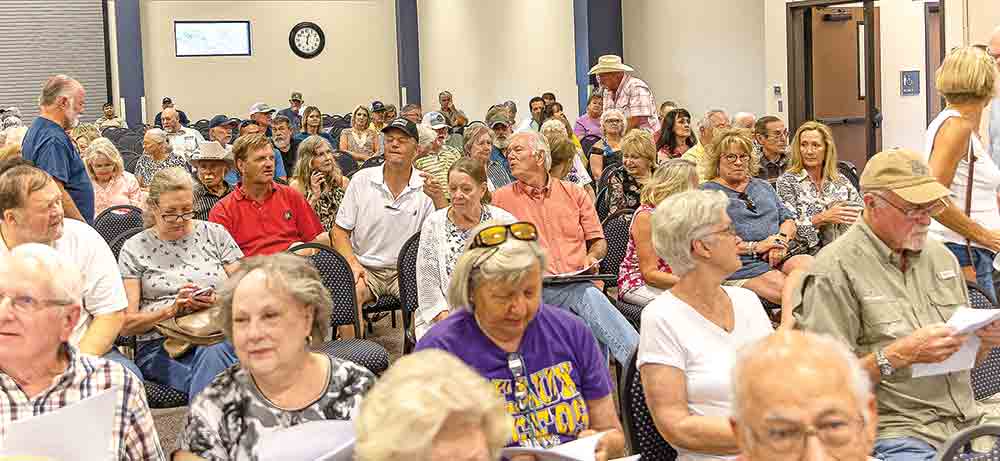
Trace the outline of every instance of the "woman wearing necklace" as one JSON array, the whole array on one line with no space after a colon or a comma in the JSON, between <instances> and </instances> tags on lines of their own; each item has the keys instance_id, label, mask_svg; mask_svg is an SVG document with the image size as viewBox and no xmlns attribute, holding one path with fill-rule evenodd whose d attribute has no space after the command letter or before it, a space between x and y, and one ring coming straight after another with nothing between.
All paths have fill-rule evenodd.
<instances>
[{"instance_id":1,"label":"woman wearing necklace","mask_svg":"<svg viewBox=\"0 0 1000 461\"><path fill-rule=\"evenodd\" d=\"M415 332L417 340L435 323L445 318L449 313L446 295L455 263L464 250L472 228L485 221L494 220L505 224L514 222L515 218L505 210L489 205L490 200L485 170L480 162L470 157L463 157L454 163L448 173L448 186L452 199L451 206L436 211L426 218L422 226L417 261L418 307L414 317Z\"/></svg>"},{"instance_id":2,"label":"woman wearing necklace","mask_svg":"<svg viewBox=\"0 0 1000 461\"><path fill-rule=\"evenodd\" d=\"M542 275L546 257L538 242L537 228L526 221L503 225L487 222L473 228L468 248L456 262L448 292L449 306L456 311L430 329L417 344L416 349L442 349L455 355L489 381L504 399L518 429L508 444L515 446L551 447L607 430L596 446L594 459L603 460L623 456L624 438L613 400L607 358L603 356L591 331L579 318L562 308L541 303Z\"/></svg>"},{"instance_id":3,"label":"woman wearing necklace","mask_svg":"<svg viewBox=\"0 0 1000 461\"><path fill-rule=\"evenodd\" d=\"M379 133L370 127L370 112L367 107L359 105L354 110L351 121L351 128L344 129L341 133L339 145L340 150L348 152L357 162L361 163L375 155L380 144L379 139Z\"/></svg>"},{"instance_id":4,"label":"woman wearing necklace","mask_svg":"<svg viewBox=\"0 0 1000 461\"><path fill-rule=\"evenodd\" d=\"M950 52L937 72L936 87L947 102L947 106L930 124L927 131L925 151L929 168L938 181L953 192L953 198L947 201L949 206L931 221L929 232L931 237L943 241L958 259L966 280L975 282L996 303L996 294L992 276L992 262L1000 247L1000 210L997 203L997 193L1000 188L1000 173L977 132L983 110L992 99L997 74L995 61L985 52L978 47L963 47Z\"/></svg>"}]
</instances>

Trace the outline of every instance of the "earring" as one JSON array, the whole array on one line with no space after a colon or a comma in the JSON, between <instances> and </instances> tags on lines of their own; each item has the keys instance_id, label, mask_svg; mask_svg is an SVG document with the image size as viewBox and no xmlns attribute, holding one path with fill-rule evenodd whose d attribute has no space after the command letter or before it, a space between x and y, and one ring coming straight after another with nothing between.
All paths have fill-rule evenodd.
<instances>
[{"instance_id":1,"label":"earring","mask_svg":"<svg viewBox=\"0 0 1000 461\"><path fill-rule=\"evenodd\" d=\"M306 345L308 346L312 344L313 340L313 336L311 334L306 337Z\"/></svg>"}]
</instances>

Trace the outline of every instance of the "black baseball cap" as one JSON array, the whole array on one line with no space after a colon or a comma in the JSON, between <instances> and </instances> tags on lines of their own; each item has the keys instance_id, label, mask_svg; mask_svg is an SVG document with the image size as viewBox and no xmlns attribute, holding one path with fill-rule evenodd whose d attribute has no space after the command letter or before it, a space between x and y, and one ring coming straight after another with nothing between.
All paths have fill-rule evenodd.
<instances>
[{"instance_id":1,"label":"black baseball cap","mask_svg":"<svg viewBox=\"0 0 1000 461\"><path fill-rule=\"evenodd\" d=\"M172 99L169 97L164 97L162 100L162 104L168 104L168 103L172 104Z\"/></svg>"},{"instance_id":2,"label":"black baseball cap","mask_svg":"<svg viewBox=\"0 0 1000 461\"><path fill-rule=\"evenodd\" d=\"M390 122L390 123L381 130L384 134L390 130L395 129L402 131L407 135L415 140L418 139L418 133L416 124L406 118L398 117Z\"/></svg>"},{"instance_id":3,"label":"black baseball cap","mask_svg":"<svg viewBox=\"0 0 1000 461\"><path fill-rule=\"evenodd\" d=\"M230 125L236 126L240 123L240 119L231 118L225 115L215 115L210 121L209 124L209 128L214 128L219 126Z\"/></svg>"},{"instance_id":4,"label":"black baseball cap","mask_svg":"<svg viewBox=\"0 0 1000 461\"><path fill-rule=\"evenodd\" d=\"M374 112L382 112L386 110L386 108L384 104L380 101L374 101L371 106L371 111Z\"/></svg>"}]
</instances>

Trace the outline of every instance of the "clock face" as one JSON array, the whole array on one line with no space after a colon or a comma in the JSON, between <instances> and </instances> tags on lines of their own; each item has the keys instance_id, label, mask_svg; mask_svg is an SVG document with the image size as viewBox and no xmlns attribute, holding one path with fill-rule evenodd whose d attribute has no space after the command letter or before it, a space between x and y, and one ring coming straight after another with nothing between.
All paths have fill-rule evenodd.
<instances>
[{"instance_id":1,"label":"clock face","mask_svg":"<svg viewBox=\"0 0 1000 461\"><path fill-rule=\"evenodd\" d=\"M295 54L303 58L309 59L318 56L324 48L325 44L325 37L321 28L314 23L304 22L293 27L289 35L289 44Z\"/></svg>"}]
</instances>

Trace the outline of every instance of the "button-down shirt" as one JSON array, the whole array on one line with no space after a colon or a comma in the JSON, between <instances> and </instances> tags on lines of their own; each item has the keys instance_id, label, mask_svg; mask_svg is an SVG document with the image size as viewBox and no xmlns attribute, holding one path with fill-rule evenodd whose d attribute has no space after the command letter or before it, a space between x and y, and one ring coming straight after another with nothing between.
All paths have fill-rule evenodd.
<instances>
[{"instance_id":1,"label":"button-down shirt","mask_svg":"<svg viewBox=\"0 0 1000 461\"><path fill-rule=\"evenodd\" d=\"M165 460L154 423L153 418L147 403L142 382L118 363L78 353L75 348L65 345L62 354L68 354L68 367L52 381L52 385L33 397L29 397L8 374L0 370L0 388L4 397L0 401L0 441L5 438L8 429L14 422L53 412L117 386L121 387L118 394L109 449L115 460ZM67 427L66 431L73 431L72 427Z\"/></svg>"},{"instance_id":2,"label":"button-down shirt","mask_svg":"<svg viewBox=\"0 0 1000 461\"><path fill-rule=\"evenodd\" d=\"M199 131L191 128L182 127L177 132L167 132L167 138L172 147L174 152L182 156L185 160L189 160L194 151L197 150L199 143L205 142L205 140Z\"/></svg>"},{"instance_id":3,"label":"button-down shirt","mask_svg":"<svg viewBox=\"0 0 1000 461\"><path fill-rule=\"evenodd\" d=\"M588 240L604 239L603 231L594 206L586 192L581 187L569 182L548 177L546 185L540 188L531 186L519 181L496 191L493 198L493 204L508 211L521 221L531 222L538 229L540 245L546 250L549 260L547 273L557 274L575 271L583 268L586 262Z\"/></svg>"},{"instance_id":4,"label":"button-down shirt","mask_svg":"<svg viewBox=\"0 0 1000 461\"><path fill-rule=\"evenodd\" d=\"M776 192L783 205L795 215L796 229L796 239L810 247L817 247L821 244L820 229L812 225L812 218L837 203L848 202L859 207L863 207L863 202L858 192L846 177L838 173L836 179L822 181L822 189L818 189L805 170L796 173L786 172L779 177L776 183Z\"/></svg>"},{"instance_id":5,"label":"button-down shirt","mask_svg":"<svg viewBox=\"0 0 1000 461\"><path fill-rule=\"evenodd\" d=\"M507 158L495 145L492 149L489 161L487 165L487 175L489 190L493 191L512 183L514 179L512 176Z\"/></svg>"},{"instance_id":6,"label":"button-down shirt","mask_svg":"<svg viewBox=\"0 0 1000 461\"><path fill-rule=\"evenodd\" d=\"M789 157L788 154L782 153L776 160L772 161L761 151L760 157L760 169L756 177L765 180L773 186L774 186L777 180L785 171L787 167Z\"/></svg>"},{"instance_id":7,"label":"button-down shirt","mask_svg":"<svg viewBox=\"0 0 1000 461\"><path fill-rule=\"evenodd\" d=\"M284 251L292 244L298 242L309 243L324 231L318 217L302 195L291 187L272 182L272 194L262 202L258 202L247 196L241 184L214 206L209 213L209 220L221 224L227 229L246 256L265 255Z\"/></svg>"},{"instance_id":8,"label":"button-down shirt","mask_svg":"<svg viewBox=\"0 0 1000 461\"><path fill-rule=\"evenodd\" d=\"M221 184L224 188L222 193L218 195L210 191L199 181L195 178L194 193L194 212L196 213L194 219L204 220L208 220L209 213L216 203L230 193L234 188L224 181Z\"/></svg>"},{"instance_id":9,"label":"button-down shirt","mask_svg":"<svg viewBox=\"0 0 1000 461\"><path fill-rule=\"evenodd\" d=\"M814 332L828 334L843 342L859 356L869 355L925 326L946 322L957 308L968 304L967 290L960 268L953 255L942 243L928 239L922 252L901 254L890 249L862 219L843 235L820 251L813 265L803 277L800 287L793 294L792 303L799 327ZM945 439L964 428L997 421L982 412L974 399L969 370L941 375L911 378L911 368L902 368L879 382L876 391L879 418L878 438L915 437L939 447ZM899 270L902 257L906 258L905 270Z\"/></svg>"},{"instance_id":10,"label":"button-down shirt","mask_svg":"<svg viewBox=\"0 0 1000 461\"><path fill-rule=\"evenodd\" d=\"M626 121L632 117L642 117L639 127L654 132L660 129L660 124L654 98L648 85L642 80L626 74L621 82L617 91L613 93L610 89L604 88L603 110L618 109L622 111L626 117Z\"/></svg>"}]
</instances>

